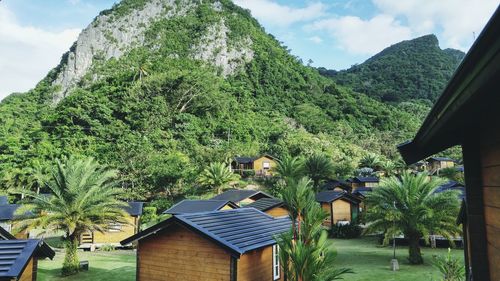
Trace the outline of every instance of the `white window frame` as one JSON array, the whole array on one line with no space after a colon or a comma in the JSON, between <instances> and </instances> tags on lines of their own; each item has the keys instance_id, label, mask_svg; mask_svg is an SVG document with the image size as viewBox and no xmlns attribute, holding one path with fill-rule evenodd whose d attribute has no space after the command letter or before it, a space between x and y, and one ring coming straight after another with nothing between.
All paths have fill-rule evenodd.
<instances>
[{"instance_id":1,"label":"white window frame","mask_svg":"<svg viewBox=\"0 0 500 281\"><path fill-rule=\"evenodd\" d=\"M271 168L271 166L270 162L266 162L268 161L264 162L263 163L263 169L266 169L267 170Z\"/></svg>"},{"instance_id":2,"label":"white window frame","mask_svg":"<svg viewBox=\"0 0 500 281\"><path fill-rule=\"evenodd\" d=\"M279 250L280 250L278 245L273 245L272 249L273 259L273 280L276 280L280 279L280 271L279 254Z\"/></svg>"},{"instance_id":3,"label":"white window frame","mask_svg":"<svg viewBox=\"0 0 500 281\"><path fill-rule=\"evenodd\" d=\"M123 225L122 224L117 222L112 222L114 223L109 223L108 226L107 232L121 232L123 227Z\"/></svg>"}]
</instances>

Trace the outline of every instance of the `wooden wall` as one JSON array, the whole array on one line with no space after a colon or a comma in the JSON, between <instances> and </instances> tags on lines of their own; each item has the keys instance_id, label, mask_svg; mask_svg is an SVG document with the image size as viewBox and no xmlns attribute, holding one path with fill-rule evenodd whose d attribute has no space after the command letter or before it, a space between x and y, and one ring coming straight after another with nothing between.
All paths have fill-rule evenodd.
<instances>
[{"instance_id":1,"label":"wooden wall","mask_svg":"<svg viewBox=\"0 0 500 281\"><path fill-rule=\"evenodd\" d=\"M230 254L215 243L188 229L179 225L175 225L166 230L139 241L137 253L138 257L137 273L138 281L183 281L187 280L198 281L230 281Z\"/></svg>"},{"instance_id":2,"label":"wooden wall","mask_svg":"<svg viewBox=\"0 0 500 281\"><path fill-rule=\"evenodd\" d=\"M324 227L325 226L331 227L332 223L331 212L331 204L327 203L321 203L321 206L324 211L329 215L325 220L323 223Z\"/></svg>"},{"instance_id":3,"label":"wooden wall","mask_svg":"<svg viewBox=\"0 0 500 281\"><path fill-rule=\"evenodd\" d=\"M334 224L338 222L339 221L348 220L346 221L351 221L351 203L348 202L340 199L338 200L333 201L332 205L333 211L333 216Z\"/></svg>"},{"instance_id":4,"label":"wooden wall","mask_svg":"<svg viewBox=\"0 0 500 281\"><path fill-rule=\"evenodd\" d=\"M234 209L231 205L227 204L220 209L221 210L230 210Z\"/></svg>"},{"instance_id":5,"label":"wooden wall","mask_svg":"<svg viewBox=\"0 0 500 281\"><path fill-rule=\"evenodd\" d=\"M277 165L276 161L266 156L264 156L254 160L253 165L253 167L257 174L258 173L267 173L267 175L272 175L274 170ZM262 167L264 166L263 163L266 162L270 163L270 169L268 170L266 170Z\"/></svg>"},{"instance_id":6,"label":"wooden wall","mask_svg":"<svg viewBox=\"0 0 500 281\"><path fill-rule=\"evenodd\" d=\"M484 203L484 216L487 246L486 244L489 261L490 280L500 280L500 134L492 134L490 133L481 137L481 144L480 148L481 160L483 201Z\"/></svg>"},{"instance_id":7,"label":"wooden wall","mask_svg":"<svg viewBox=\"0 0 500 281\"><path fill-rule=\"evenodd\" d=\"M98 232L94 232L94 243L118 243L123 240L137 233L137 227L138 219L137 219L129 215L126 219L129 224L122 225L121 231L113 232L107 231L103 233Z\"/></svg>"},{"instance_id":8,"label":"wooden wall","mask_svg":"<svg viewBox=\"0 0 500 281\"><path fill-rule=\"evenodd\" d=\"M282 207L276 207L266 211L265 213L271 216L276 217L287 216L288 214L288 212L286 208Z\"/></svg>"},{"instance_id":9,"label":"wooden wall","mask_svg":"<svg viewBox=\"0 0 500 281\"><path fill-rule=\"evenodd\" d=\"M32 281L36 280L36 271L34 270L36 267L36 259L35 261L33 260L37 258L31 258L28 264L21 275L21 277L17 280L22 281Z\"/></svg>"},{"instance_id":10,"label":"wooden wall","mask_svg":"<svg viewBox=\"0 0 500 281\"><path fill-rule=\"evenodd\" d=\"M272 264L273 260L272 255L272 246L268 246L268 247L249 252L241 256L237 263L237 281L269 281L273 280L273 273ZM282 271L278 280L284 280Z\"/></svg>"}]
</instances>

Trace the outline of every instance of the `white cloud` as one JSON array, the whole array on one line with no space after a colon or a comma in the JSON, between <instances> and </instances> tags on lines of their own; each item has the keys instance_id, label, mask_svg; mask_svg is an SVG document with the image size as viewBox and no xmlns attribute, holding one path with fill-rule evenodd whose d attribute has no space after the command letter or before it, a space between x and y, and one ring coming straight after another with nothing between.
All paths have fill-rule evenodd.
<instances>
[{"instance_id":1,"label":"white cloud","mask_svg":"<svg viewBox=\"0 0 500 281\"><path fill-rule=\"evenodd\" d=\"M411 30L403 25L393 17L386 15L378 15L368 20L364 20L358 17L352 16L347 16L316 21L312 24L308 25L306 29L313 30L322 30L328 32L335 38L337 46L351 54L364 55L372 55L382 50L392 44L411 38L412 34Z\"/></svg>"},{"instance_id":2,"label":"white cloud","mask_svg":"<svg viewBox=\"0 0 500 281\"><path fill-rule=\"evenodd\" d=\"M308 39L314 43L319 44L323 42L323 39L318 36L313 36Z\"/></svg>"},{"instance_id":3,"label":"white cloud","mask_svg":"<svg viewBox=\"0 0 500 281\"><path fill-rule=\"evenodd\" d=\"M18 23L13 13L4 6L0 6L0 100L6 96L13 92L24 92L34 87L48 72L52 68L58 64L63 53L68 50L77 37L80 31L79 29L69 29L58 32L53 32L30 26L24 26Z\"/></svg>"},{"instance_id":4,"label":"white cloud","mask_svg":"<svg viewBox=\"0 0 500 281\"><path fill-rule=\"evenodd\" d=\"M281 5L270 0L235 0L234 3L244 8L251 10L253 16L263 23L273 25L286 27L293 23L314 20L324 15L327 7L320 2L312 3L303 8L295 8L284 5Z\"/></svg>"},{"instance_id":5,"label":"white cloud","mask_svg":"<svg viewBox=\"0 0 500 281\"><path fill-rule=\"evenodd\" d=\"M497 0L482 0L478 1L464 0L403 0L373 0L373 2L382 13L390 15L394 17L403 17L407 19L409 27L418 35L439 31L440 42L442 46L466 50L469 48L473 41L473 32L478 35L499 4Z\"/></svg>"}]
</instances>

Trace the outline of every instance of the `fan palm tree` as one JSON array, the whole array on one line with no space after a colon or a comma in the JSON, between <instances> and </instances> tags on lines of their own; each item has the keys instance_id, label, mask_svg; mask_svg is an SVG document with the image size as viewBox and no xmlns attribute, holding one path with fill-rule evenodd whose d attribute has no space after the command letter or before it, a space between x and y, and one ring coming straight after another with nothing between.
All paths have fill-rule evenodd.
<instances>
[{"instance_id":1,"label":"fan palm tree","mask_svg":"<svg viewBox=\"0 0 500 281\"><path fill-rule=\"evenodd\" d=\"M291 230L277 237L278 245L280 249L280 260L284 273L288 280L295 281L338 280L342 274L353 272L349 269L336 269L332 266L335 258L335 254L331 249L331 244L328 240L327 232L322 227L322 223L327 215L315 201L313 192L310 187L311 181L305 177L296 182L291 182L283 192L282 197L285 203L289 208L289 218L297 224L292 224Z\"/></svg>"},{"instance_id":2,"label":"fan palm tree","mask_svg":"<svg viewBox=\"0 0 500 281\"><path fill-rule=\"evenodd\" d=\"M104 232L110 223L127 223L124 219L126 203L117 198L122 195L122 189L115 188L117 172L101 166L92 158L82 160L71 158L64 163L58 160L56 162L56 167L51 170L51 179L43 184L52 192L51 196L41 195L31 191L21 190L17 193L24 192L26 196L33 200L17 210L21 214L30 211L37 216L21 221L16 229L17 232L35 228L45 230L40 235L50 232L61 231L65 232L65 256L62 271L64 275L75 274L79 269L79 262L77 254L77 249L80 235L88 231L95 231Z\"/></svg>"},{"instance_id":3,"label":"fan palm tree","mask_svg":"<svg viewBox=\"0 0 500 281\"><path fill-rule=\"evenodd\" d=\"M450 191L435 193L436 189L445 182L439 178L431 178L425 173L414 175L405 171L400 178L394 177L383 179L378 188L366 196L367 212L366 219L369 223L366 231L373 233L385 232L384 242L387 243L392 235L398 235L402 233L409 243L409 260L411 264L419 264L423 263L419 242L422 237L428 239L431 234L441 235L450 240L455 235L461 232L455 222L460 206L456 191Z\"/></svg>"},{"instance_id":4,"label":"fan palm tree","mask_svg":"<svg viewBox=\"0 0 500 281\"><path fill-rule=\"evenodd\" d=\"M278 175L286 181L291 180L297 181L303 176L304 168L304 163L302 158L296 157L292 157L286 156L282 160L278 161L275 171Z\"/></svg>"},{"instance_id":5,"label":"fan palm tree","mask_svg":"<svg viewBox=\"0 0 500 281\"><path fill-rule=\"evenodd\" d=\"M304 169L305 173L313 182L313 187L316 192L319 190L319 186L322 180L329 179L334 173L334 167L333 163L330 158L324 155L320 154L316 154L309 156L306 160L304 164Z\"/></svg>"},{"instance_id":6,"label":"fan palm tree","mask_svg":"<svg viewBox=\"0 0 500 281\"><path fill-rule=\"evenodd\" d=\"M201 174L198 179L198 182L203 186L215 189L218 195L222 192L222 189L228 186L230 182L234 181L239 179L239 175L233 173L227 165L223 163L218 162L214 162L209 165Z\"/></svg>"},{"instance_id":7,"label":"fan palm tree","mask_svg":"<svg viewBox=\"0 0 500 281\"><path fill-rule=\"evenodd\" d=\"M359 164L359 168L365 168L363 167L371 168L375 170L379 170L381 167L383 162L381 158L376 154L372 153L368 153L370 154L366 154L360 161Z\"/></svg>"}]
</instances>

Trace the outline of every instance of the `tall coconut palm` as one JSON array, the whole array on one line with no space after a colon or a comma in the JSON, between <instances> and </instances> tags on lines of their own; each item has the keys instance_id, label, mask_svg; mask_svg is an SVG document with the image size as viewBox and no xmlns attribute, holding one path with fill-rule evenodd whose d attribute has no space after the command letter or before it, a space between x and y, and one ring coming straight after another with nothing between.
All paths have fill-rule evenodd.
<instances>
[{"instance_id":1,"label":"tall coconut palm","mask_svg":"<svg viewBox=\"0 0 500 281\"><path fill-rule=\"evenodd\" d=\"M439 178L431 178L425 173L414 175L405 171L400 178L394 177L383 179L378 187L366 197L367 210L366 220L370 222L366 231L373 233L385 232L385 244L394 235L398 235L402 233L409 243L409 260L411 264L419 264L423 263L419 242L422 237L428 239L431 234L441 235L449 239L458 234L460 230L455 222L459 209L459 202L456 191L435 193L436 189L445 181Z\"/></svg>"},{"instance_id":2,"label":"tall coconut palm","mask_svg":"<svg viewBox=\"0 0 500 281\"><path fill-rule=\"evenodd\" d=\"M297 181L303 176L304 168L304 163L302 158L296 157L291 157L287 156L278 162L275 170L278 175L286 181L289 180Z\"/></svg>"},{"instance_id":3,"label":"tall coconut palm","mask_svg":"<svg viewBox=\"0 0 500 281\"><path fill-rule=\"evenodd\" d=\"M37 216L21 221L15 231L23 231L35 228L45 230L42 235L47 232L63 231L65 235L65 256L62 271L64 275L75 274L79 269L79 262L77 254L77 249L80 235L85 232L90 231L104 232L111 223L126 223L124 208L127 204L117 198L122 195L122 189L115 188L117 172L106 168L100 165L92 158L82 159L70 158L64 163L58 160L56 162L56 167L52 169L50 180L44 183L46 188L51 191L51 196L41 195L32 191L20 190L32 200L17 211L23 213L29 210Z\"/></svg>"},{"instance_id":4,"label":"tall coconut palm","mask_svg":"<svg viewBox=\"0 0 500 281\"><path fill-rule=\"evenodd\" d=\"M227 187L229 184L231 182L239 179L239 175L233 173L227 165L223 163L218 162L214 162L209 165L200 175L197 181L202 185L216 190L217 194L221 193L223 188Z\"/></svg>"},{"instance_id":5,"label":"tall coconut palm","mask_svg":"<svg viewBox=\"0 0 500 281\"><path fill-rule=\"evenodd\" d=\"M306 176L312 179L313 183L313 187L315 191L319 191L319 186L322 180L329 179L334 173L334 166L332 160L328 157L324 155L320 154L316 154L309 156L306 160L304 164L304 169Z\"/></svg>"},{"instance_id":6,"label":"tall coconut palm","mask_svg":"<svg viewBox=\"0 0 500 281\"><path fill-rule=\"evenodd\" d=\"M291 220L297 223L292 225L291 230L277 237L278 245L280 249L280 260L284 273L288 280L295 281L305 281L334 280L341 279L341 274L353 272L348 269L337 269L332 266L334 261L335 255L331 248L331 243L327 240L328 234L322 227L322 223L327 215L315 201L313 192L310 186L311 181L305 177L296 182L291 181L287 187L283 192L282 197L285 203L289 208L289 215Z\"/></svg>"}]
</instances>

